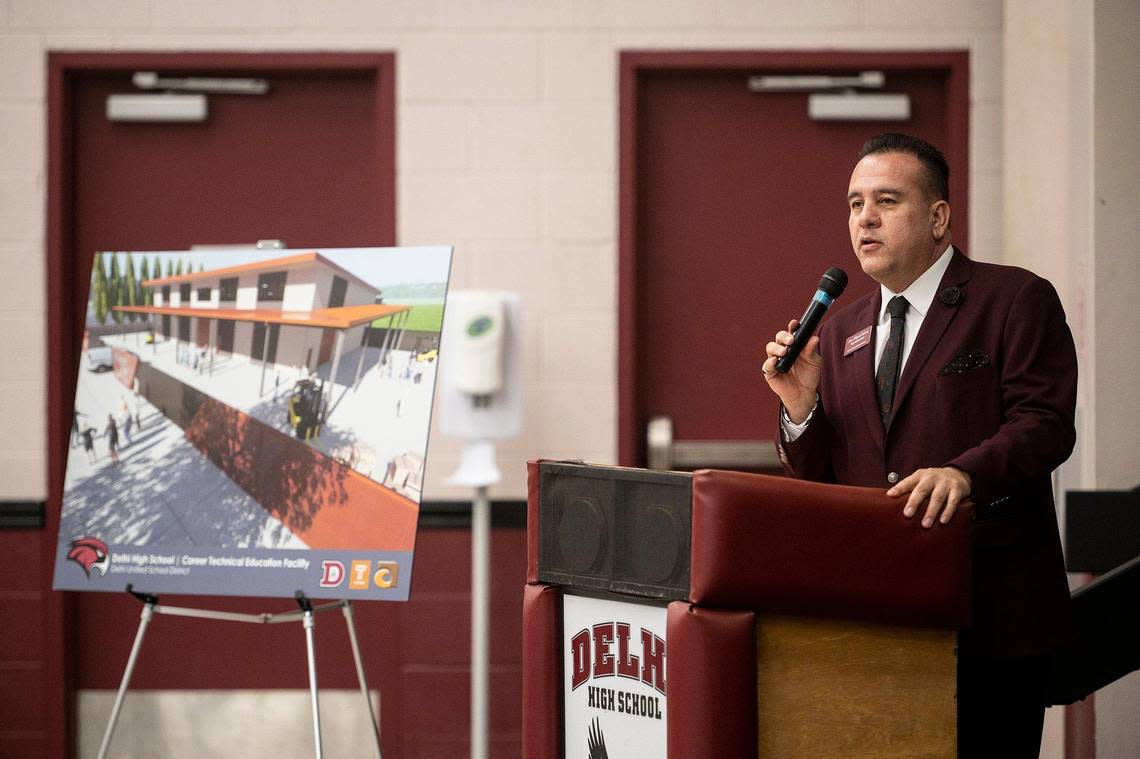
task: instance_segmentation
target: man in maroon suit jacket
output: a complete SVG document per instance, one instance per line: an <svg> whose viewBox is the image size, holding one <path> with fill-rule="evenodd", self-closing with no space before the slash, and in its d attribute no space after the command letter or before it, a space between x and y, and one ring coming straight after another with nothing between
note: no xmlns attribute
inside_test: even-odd
<svg viewBox="0 0 1140 759"><path fill-rule="evenodd" d="M769 386L782 400L778 448L790 474L812 480L885 488L900 500L901 518L921 518L923 527L935 529L951 520L963 502L974 502L974 623L959 641L959 756L1038 756L1048 653L1070 635L1069 598L1053 502L1050 473L1070 455L1075 440L1074 415L1077 371L1074 345L1058 296L1050 283L1023 269L974 262L951 246L947 164L935 147L906 135L882 135L866 143L851 177L848 200L851 242L863 270L882 287L833 314L786 375L774 369L792 341L793 321L768 344L763 370Z"/></svg>

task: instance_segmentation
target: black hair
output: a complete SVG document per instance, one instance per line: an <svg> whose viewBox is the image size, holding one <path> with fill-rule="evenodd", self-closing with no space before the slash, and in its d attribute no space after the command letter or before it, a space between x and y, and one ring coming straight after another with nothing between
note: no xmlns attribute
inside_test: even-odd
<svg viewBox="0 0 1140 759"><path fill-rule="evenodd" d="M927 192L934 198L945 201L949 200L949 168L945 157L934 145L914 136L898 133L884 133L871 138L865 143L860 151L858 161L872 154L895 153L902 153L914 156L924 168Z"/></svg>

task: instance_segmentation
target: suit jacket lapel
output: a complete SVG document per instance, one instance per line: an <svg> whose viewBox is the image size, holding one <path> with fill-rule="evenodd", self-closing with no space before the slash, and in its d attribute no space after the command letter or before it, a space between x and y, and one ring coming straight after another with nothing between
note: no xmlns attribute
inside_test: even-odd
<svg viewBox="0 0 1140 759"><path fill-rule="evenodd" d="M869 324L873 326L872 336L869 345L840 360L852 362L849 367L859 401L861 413L867 417L873 440L881 451L885 446L885 434L880 416L875 375L875 350L878 315L881 307L881 288L876 288L875 297L868 299L867 305L859 315L856 324L861 325Z"/></svg>
<svg viewBox="0 0 1140 759"><path fill-rule="evenodd" d="M941 301L939 295L946 288L952 285L961 286L970 278L971 265L969 259L955 248L951 262L939 285L937 293L932 301L907 359L895 396L893 418L899 414L908 395L925 363L930 357L957 312L960 303L948 305Z"/></svg>

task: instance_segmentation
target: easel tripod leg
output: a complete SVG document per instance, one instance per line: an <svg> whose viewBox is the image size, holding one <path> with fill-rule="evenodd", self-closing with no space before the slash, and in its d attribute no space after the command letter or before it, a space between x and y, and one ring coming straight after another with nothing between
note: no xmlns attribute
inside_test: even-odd
<svg viewBox="0 0 1140 759"><path fill-rule="evenodd" d="M305 630L311 701L314 731L315 758L319 759L323 757L317 680L314 641L314 615L310 604L304 607L303 626Z"/></svg>
<svg viewBox="0 0 1140 759"><path fill-rule="evenodd" d="M382 754L379 729L377 721L377 717L373 711L360 651L355 629L354 618L350 601L346 600L342 608L345 618L363 702L372 724L377 759L382 759Z"/></svg>
<svg viewBox="0 0 1140 759"><path fill-rule="evenodd" d="M154 614L155 602L149 601L142 607L140 622L115 701L113 707L110 719L104 734L98 754L96 759L105 759L119 715L133 672L140 649L148 626Z"/></svg>

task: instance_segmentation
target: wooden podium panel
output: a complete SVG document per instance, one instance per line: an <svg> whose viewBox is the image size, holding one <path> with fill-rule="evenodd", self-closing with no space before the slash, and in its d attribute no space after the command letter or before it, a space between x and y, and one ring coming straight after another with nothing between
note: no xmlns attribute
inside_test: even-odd
<svg viewBox="0 0 1140 759"><path fill-rule="evenodd" d="M877 759L956 758L956 632L950 631L884 626L847 621L764 615L757 619L757 659L758 757L789 759L832 757Z"/></svg>

